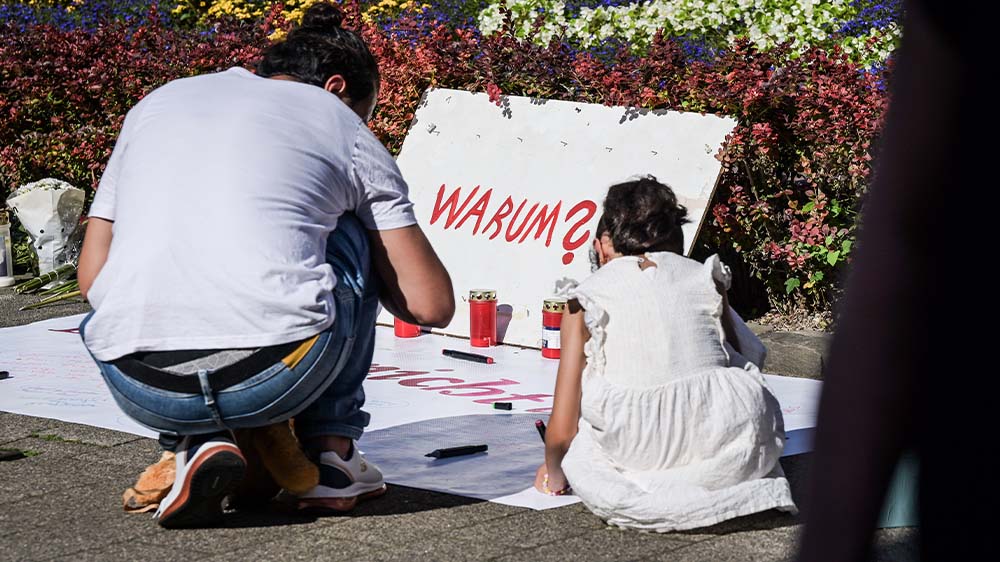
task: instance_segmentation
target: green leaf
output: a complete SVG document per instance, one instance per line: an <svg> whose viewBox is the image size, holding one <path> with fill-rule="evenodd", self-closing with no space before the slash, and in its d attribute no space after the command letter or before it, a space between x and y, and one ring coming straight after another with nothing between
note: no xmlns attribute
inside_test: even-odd
<svg viewBox="0 0 1000 562"><path fill-rule="evenodd" d="M825 239L825 244L828 246L832 245L834 238L833 236L827 236Z"/></svg>
<svg viewBox="0 0 1000 562"><path fill-rule="evenodd" d="M806 213L811 212L815 207L815 202L810 202L803 206L801 210Z"/></svg>
<svg viewBox="0 0 1000 562"><path fill-rule="evenodd" d="M785 286L786 294L789 294L801 285L800 279L796 278L791 278L785 281Z"/></svg>
<svg viewBox="0 0 1000 562"><path fill-rule="evenodd" d="M840 252L834 251L836 252L829 252L827 255L827 261L831 266L836 265L837 261L839 260Z"/></svg>
<svg viewBox="0 0 1000 562"><path fill-rule="evenodd" d="M842 253L846 254L850 252L852 247L852 241L848 240L847 240L842 243L841 248Z"/></svg>
<svg viewBox="0 0 1000 562"><path fill-rule="evenodd" d="M823 280L825 276L823 272L819 271L814 273L810 276L810 281L815 282L817 282Z"/></svg>

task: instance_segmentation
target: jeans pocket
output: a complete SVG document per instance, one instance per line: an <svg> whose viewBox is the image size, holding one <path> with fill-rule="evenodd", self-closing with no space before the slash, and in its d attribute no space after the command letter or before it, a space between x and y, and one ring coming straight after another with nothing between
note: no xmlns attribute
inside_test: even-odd
<svg viewBox="0 0 1000 562"><path fill-rule="evenodd" d="M140 424L158 431L179 432L203 427L212 420L204 409L203 397L199 394L180 393L158 389L132 379L113 366L101 363L100 370L113 398L121 410Z"/></svg>
<svg viewBox="0 0 1000 562"><path fill-rule="evenodd" d="M274 411L268 413L271 423L277 423L293 417L322 397L329 387L333 385L342 372L347 361L350 357L354 346L355 337L350 336L345 339L333 368L325 373L315 369L316 363L302 375L299 381L294 384L286 394L272 404Z"/></svg>

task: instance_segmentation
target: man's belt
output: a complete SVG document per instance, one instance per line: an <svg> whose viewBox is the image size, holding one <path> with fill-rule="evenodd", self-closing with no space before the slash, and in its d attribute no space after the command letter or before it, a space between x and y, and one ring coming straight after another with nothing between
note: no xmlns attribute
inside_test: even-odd
<svg viewBox="0 0 1000 562"><path fill-rule="evenodd" d="M202 394L202 389L198 376L194 374L176 374L163 369L167 367L195 360L218 352L218 350L185 350L179 351L140 353L131 354L110 362L128 377L144 384L163 390L181 393ZM250 355L227 366L211 371L207 376L211 390L218 391L236 385L254 376L279 362L283 362L290 368L296 365L319 337L313 337L306 340L262 348Z"/></svg>

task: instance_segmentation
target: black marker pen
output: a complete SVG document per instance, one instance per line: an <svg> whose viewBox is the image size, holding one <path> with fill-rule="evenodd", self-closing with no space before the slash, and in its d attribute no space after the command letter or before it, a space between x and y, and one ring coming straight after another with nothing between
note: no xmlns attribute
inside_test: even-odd
<svg viewBox="0 0 1000 562"><path fill-rule="evenodd" d="M426 457L437 458L439 459L473 454L481 452L486 452L488 449L488 445L482 444L484 445L474 445L437 449L425 455Z"/></svg>

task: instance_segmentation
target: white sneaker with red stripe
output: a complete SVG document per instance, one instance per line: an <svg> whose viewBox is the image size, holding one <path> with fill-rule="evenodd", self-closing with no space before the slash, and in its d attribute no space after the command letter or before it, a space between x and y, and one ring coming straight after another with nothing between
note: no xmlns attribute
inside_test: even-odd
<svg viewBox="0 0 1000 562"><path fill-rule="evenodd" d="M174 484L170 492L161 503L155 517L160 525L166 528L203 527L218 524L223 517L222 500L239 485L247 468L245 458L228 433L185 436L176 449L176 472Z"/></svg>
<svg viewBox="0 0 1000 562"><path fill-rule="evenodd" d="M320 484L308 492L297 497L298 510L322 513L343 513L351 510L360 502L383 495L387 490L381 471L375 464L368 461L352 441L351 451L345 461L336 452L328 451L320 454L318 460L320 471Z"/></svg>

